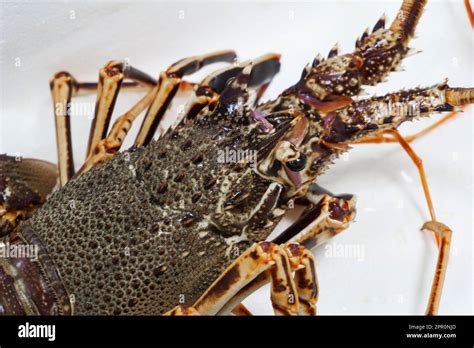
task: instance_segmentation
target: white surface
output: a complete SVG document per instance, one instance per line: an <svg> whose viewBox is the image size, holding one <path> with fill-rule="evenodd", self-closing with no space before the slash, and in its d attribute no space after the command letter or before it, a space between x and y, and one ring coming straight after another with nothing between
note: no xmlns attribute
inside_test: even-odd
<svg viewBox="0 0 474 348"><path fill-rule="evenodd" d="M128 58L131 64L155 76L172 62L187 56L225 48L234 48L243 60L269 52L282 52L282 68L267 93L270 98L299 78L302 68L318 52L326 54L337 40L345 53L353 49L355 40L367 26L372 27L384 11L391 22L402 1L380 1L286 2L280 3L235 1L222 3L207 2L179 3L93 1L89 2L68 2L2 3L1 95L0 152L44 159L55 162L54 124L48 82L55 71L67 70L82 81L96 81L99 68L109 60ZM398 145L362 145L356 147L321 177L320 183L334 192L350 192L358 195L358 216L351 228L333 240L336 245L359 248L364 251L362 261L352 257L329 258L324 245L316 250L321 291L318 308L320 314L420 314L424 312L437 255L434 239L418 230L429 217L416 169ZM423 159L439 220L449 225L454 231L452 250L440 312L444 314L473 314L473 195L472 191L473 165L473 107L463 115L415 143L414 148ZM404 61L406 72L392 74L388 83L367 90L370 94L435 83L448 76L452 86L474 86L473 63L473 37L462 2L430 1L417 31L418 37L411 45L424 52ZM72 120L76 166L83 160L90 121L87 116L79 115ZM271 314L268 289L264 288L245 301L254 312ZM428 125L441 116L437 115L430 119L402 126L401 133L410 134ZM140 95L120 95L115 116L125 111ZM94 104L92 96L78 100ZM135 138L136 126L129 139Z"/></svg>

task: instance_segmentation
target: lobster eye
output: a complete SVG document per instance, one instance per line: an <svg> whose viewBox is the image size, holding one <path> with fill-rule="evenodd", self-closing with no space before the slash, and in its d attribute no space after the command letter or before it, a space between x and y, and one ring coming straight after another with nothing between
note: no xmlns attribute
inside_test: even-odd
<svg viewBox="0 0 474 348"><path fill-rule="evenodd" d="M297 159L287 162L286 161L286 166L292 171L298 172L304 169L306 165L307 160L306 156L302 153L301 152L299 156Z"/></svg>

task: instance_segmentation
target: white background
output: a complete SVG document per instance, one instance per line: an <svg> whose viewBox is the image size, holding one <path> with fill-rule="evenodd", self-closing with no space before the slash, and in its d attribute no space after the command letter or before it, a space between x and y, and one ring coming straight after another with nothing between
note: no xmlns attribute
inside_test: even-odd
<svg viewBox="0 0 474 348"><path fill-rule="evenodd" d="M234 48L243 60L269 52L282 52L282 69L268 90L268 97L273 97L298 79L302 69L319 52L325 55L337 40L344 52L352 52L356 38L368 27L372 27L384 11L391 22L402 1L262 2L185 2L177 3L128 1L122 2L92 1L88 2L1 2L1 93L0 152L56 161L53 115L48 83L55 71L67 70L82 81L96 81L99 67L112 59L129 59L130 63L155 77L171 63L186 56L227 48ZM428 296L437 254L433 237L418 230L429 217L416 168L398 145L358 145L321 177L319 182L336 193L349 192L358 196L358 216L350 229L333 239L330 246L355 247L364 251L362 260L352 257L329 257L324 245L315 250L321 291L318 309L320 314L423 314ZM413 144L416 151L423 158L438 218L454 230L450 261L440 310L440 314L473 314L473 252L472 235L473 195L472 190L473 158L473 107L461 116ZM388 82L366 91L380 94L406 87L429 86L449 76L451 86L474 86L473 63L473 35L462 2L430 1L411 45L424 52L404 60L405 72L392 73ZM72 121L76 166L83 160L90 119L78 114ZM246 301L250 310L260 314L271 314L268 288L263 288ZM401 133L410 134L430 124L441 116L435 115L430 119L402 125ZM141 95L133 93L119 96L116 115L124 112ZM215 66L190 79L196 81ZM94 103L94 95L78 100ZM135 138L136 125L129 140Z"/></svg>

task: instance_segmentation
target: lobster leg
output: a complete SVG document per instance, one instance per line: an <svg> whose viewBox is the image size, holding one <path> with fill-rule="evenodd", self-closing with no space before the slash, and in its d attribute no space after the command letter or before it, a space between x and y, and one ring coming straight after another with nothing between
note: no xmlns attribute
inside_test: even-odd
<svg viewBox="0 0 474 348"><path fill-rule="evenodd" d="M158 84L158 89L151 105L146 114L135 141L135 145L139 146L146 145L151 141L167 109L183 81L182 79L184 75L188 75L196 72L203 67L216 62L232 62L236 56L234 52L228 50L215 52L203 55L186 58L173 64L165 71L160 74L160 78Z"/></svg>
<svg viewBox="0 0 474 348"><path fill-rule="evenodd" d="M419 157L411 147L406 139L400 135L398 131L394 130L385 130L382 135L383 139L392 140L389 142L398 142L407 153L410 157L418 169L424 192L429 210L432 221L436 221L436 217L426 177L422 161ZM392 139L383 137L384 133L392 136ZM451 116L450 114L446 116Z"/></svg>
<svg viewBox="0 0 474 348"><path fill-rule="evenodd" d="M439 253L433 281L430 295L425 314L428 315L436 315L438 311L443 286L446 273L449 256L452 232L448 227L441 223L434 221L430 221L425 223L422 229L431 231L431 232L435 233L439 242Z"/></svg>
<svg viewBox="0 0 474 348"><path fill-rule="evenodd" d="M319 288L316 271L316 266L314 258L311 252L303 246L297 243L288 243L281 246L287 254L290 264L291 270L295 272L294 279L296 290L296 295L299 303L298 312L299 315L308 315L312 316L316 315L316 305L319 293ZM276 303L283 302L281 298L278 302L275 298L279 294L278 289L274 284L273 276L271 271L267 271L246 286L234 296L218 314L226 314L236 303L241 301L256 290L270 281L272 281L272 303L275 310ZM233 312L237 310L237 314L248 315L249 311L240 303L231 311ZM276 311L275 314L283 314Z"/></svg>
<svg viewBox="0 0 474 348"><path fill-rule="evenodd" d="M281 246L289 258L291 270L295 272L294 280L296 291L296 295L299 303L298 310L298 314L303 315L316 315L316 305L319 293L319 287L316 272L315 260L311 252L303 246L298 243L286 243ZM266 271L255 278L235 294L222 308L217 314L224 315L233 312L237 309L237 313L241 312L242 301L258 289L265 285L269 282L273 280L271 271ZM274 309L276 300L274 295L279 293L272 282L272 302ZM282 314L276 310L275 314ZM295 301L290 296L290 301Z"/></svg>
<svg viewBox="0 0 474 348"><path fill-rule="evenodd" d="M306 248L311 249L319 245L348 228L349 224L355 217L355 197L349 194L338 196L321 192L319 186L316 190L313 185L313 189L309 190L305 197L310 204L299 219L271 241L277 243L288 243L295 242L304 245Z"/></svg>
<svg viewBox="0 0 474 348"><path fill-rule="evenodd" d="M449 251L451 232L448 227L436 221L436 218L431 199L421 159L416 154L405 139L396 130L399 124L411 118L427 115L432 112L438 111L451 111L463 106L474 102L474 88L451 88L445 82L430 89L418 89L406 92L405 95L399 94L401 98L397 99L392 99L394 94L390 95L387 101L395 100L408 108L404 110L397 109L398 112L391 112L385 115L391 118L388 127L383 126L380 122L387 121L385 117L379 113L370 111L362 113L380 125L375 127L376 131L372 134L379 134L383 132L392 136L396 139L408 154L415 164L418 169L429 208L432 221L430 221L423 226L426 229L434 231L439 247L439 253L438 262L434 279L429 303L426 314L435 314L438 309L446 268ZM353 142L368 135L371 135L371 130L366 129L362 135L358 130L346 137L345 135L341 137L342 142ZM348 119L350 124L353 125L353 110L364 103L372 104L367 100L359 104L359 102L355 103L343 111L337 111L344 113L348 111L346 115L350 115ZM418 110L413 114L408 110L410 103L417 106ZM378 99L372 99L373 102ZM332 139L336 140L337 136Z"/></svg>
<svg viewBox="0 0 474 348"><path fill-rule="evenodd" d="M474 28L474 13L472 9L470 4L470 0L464 0L464 3L469 20L472 28Z"/></svg>
<svg viewBox="0 0 474 348"><path fill-rule="evenodd" d="M241 303L235 307L232 311L233 314L239 316L252 316L253 314Z"/></svg>
<svg viewBox="0 0 474 348"><path fill-rule="evenodd" d="M106 135L113 109L124 78L128 78L146 85L152 87L156 86L156 81L151 77L144 73L121 61L110 61L99 71L99 82L97 90L97 98L95 114L90 131L86 158L93 154L97 145Z"/></svg>
<svg viewBox="0 0 474 348"><path fill-rule="evenodd" d="M422 229L432 231L435 235L436 240L439 248L439 254L430 296L426 311L426 315L436 315L438 311L449 256L452 232L447 226L436 221L436 217L423 166L422 161L417 155L411 147L396 130L395 130L388 133L393 135L410 157L417 167L419 172L430 213L432 221L425 223Z"/></svg>
<svg viewBox="0 0 474 348"><path fill-rule="evenodd" d="M413 141L422 137L435 129L439 127L448 121L453 119L456 117L460 116L460 113L456 111L453 111L444 116L440 119L431 125L414 134L406 136L403 136L403 138L407 143L411 143ZM365 138L360 140L361 141L346 144L369 144L392 143L399 142L387 132L384 132L381 134L370 137ZM388 137L384 136L388 134Z"/></svg>
<svg viewBox="0 0 474 348"><path fill-rule="evenodd" d="M148 94L126 113L118 118L115 122L106 138L102 139L88 158L78 173L81 174L85 172L95 165L113 156L120 148L124 140L134 121L144 109L152 103L156 101L156 94L160 87L155 87L148 92ZM189 108L185 115L189 118L193 117L203 108L209 104L212 100L217 101L220 92L223 90L228 79L232 77L242 70L244 65L242 64L236 67L226 68L206 77L201 84L191 84L185 81L181 81L178 86L179 89L186 89L190 86L194 87L197 97L193 104ZM279 70L279 55L269 54L259 58L252 62L256 66L251 70L255 73L251 76L253 86L256 86L261 89L262 84L267 84Z"/></svg>
<svg viewBox="0 0 474 348"><path fill-rule="evenodd" d="M79 82L68 72L63 71L55 74L50 82L55 117L58 160L58 165L39 160L31 159L14 158L5 155L0 157L0 194L4 197L0 205L0 235L8 234L22 220L28 219L38 207L42 205L55 186L58 180L61 187L75 174L74 166L70 127L70 109L72 97L83 93L94 92L100 84L87 82ZM122 86L125 89L140 90L155 83L152 79L141 73L135 73L138 82L125 81Z"/></svg>
<svg viewBox="0 0 474 348"><path fill-rule="evenodd" d="M404 149L411 158L417 167L419 172L428 206L432 220L435 221L435 214L433 205L422 162L420 158L416 154L409 144L411 142L425 135L429 132L460 114L455 111L446 115L435 123L419 132L409 136L401 136L398 131L386 130L382 133L375 136L362 139L360 142L348 143L346 144L360 144L383 143L391 143L398 142ZM436 233L435 235L438 245L440 241ZM388 134L388 137L384 136Z"/></svg>
<svg viewBox="0 0 474 348"><path fill-rule="evenodd" d="M292 270L296 270L295 278L300 304L299 313L313 315L317 312L315 305L317 300L318 288L316 274L313 257L309 250L322 243L346 229L355 216L355 198L351 195L336 196L314 184L311 189L306 195L309 206L300 218L271 242L284 245L291 261ZM270 281L270 277L263 273L239 291L221 310L218 314L225 314L230 312L252 293Z"/></svg>
<svg viewBox="0 0 474 348"><path fill-rule="evenodd" d="M136 119L145 108L149 106L156 94L157 86L155 86L136 104L128 111L117 119L114 123L106 138L102 139L97 145L93 152L89 156L78 172L78 174L82 174L94 166L108 159L118 152L135 119Z"/></svg>
<svg viewBox="0 0 474 348"><path fill-rule="evenodd" d="M420 158L411 147L408 142L404 140L397 130L389 130L385 131L394 136L394 137L410 157L414 163L418 170L429 209L432 221L436 221L436 218L434 209L429 188L426 177L423 164Z"/></svg>
<svg viewBox="0 0 474 348"><path fill-rule="evenodd" d="M75 90L75 80L68 72L60 72L55 74L50 83L51 92L53 100L55 118L56 140L58 160L59 178L59 185L64 186L67 182L75 173L73 157L70 124L69 106Z"/></svg>
<svg viewBox="0 0 474 348"><path fill-rule="evenodd" d="M241 289L259 275L266 274L271 278L272 284L272 302L274 310L276 314L294 315L298 314L299 302L295 285L290 270L290 263L287 252L279 245L267 242L260 242L255 244L247 250L235 260L192 306L198 313L205 315L212 315L218 313L221 308ZM169 315L173 315L182 311L178 307L167 313Z"/></svg>
<svg viewBox="0 0 474 348"><path fill-rule="evenodd" d="M153 109L157 107L162 109L157 111L162 117L172 99L178 90L186 91L191 88L200 86L180 79L175 86L173 81L172 83L174 92L169 95L170 100L166 105L162 104L163 98L157 98L157 93L164 95L169 92L164 91L162 87L163 78L167 79L168 82L173 80L174 74L183 75L186 73L192 73L204 66L213 62L212 59L216 61L229 59L231 52L223 51L210 54L206 56L188 58L180 61L172 65L166 72L170 74L162 78L159 84L154 86L134 107L115 121L107 136L100 141L92 152L88 157L86 161L79 171L79 175L85 172L95 165L104 161L111 157L120 150L121 146L133 123L145 108L149 107L140 131L143 130L144 125L153 113L158 117L158 114Z"/></svg>
<svg viewBox="0 0 474 348"><path fill-rule="evenodd" d="M450 111L474 102L474 88L451 88L445 82L426 89L416 89L399 93L389 94L384 97L378 97L357 102L347 108L337 111L336 117L343 117L348 126L340 133L335 132L331 135L325 137L324 141L328 143L346 144L355 142L368 136L380 134L390 134L407 152L418 168L432 220L436 220L435 214L421 160L416 154L405 139L395 130L402 122L422 116L426 116L433 112ZM365 122L359 130L354 127L358 122L354 120L363 114L369 122ZM355 110L360 107L362 114L357 116ZM371 129L365 128L370 124Z"/></svg>
<svg viewBox="0 0 474 348"><path fill-rule="evenodd" d="M408 143L418 137L423 135L450 119L457 115L457 112L451 112L436 123L430 127L408 138L400 135L398 131L394 130L386 130L379 135L363 139L360 143L371 143L394 142L398 142L410 157L418 169L422 185L429 210L432 221L436 221L436 217L427 180L422 161ZM436 232L435 235L438 245L440 241ZM349 144L359 144L357 142ZM386 138L385 135L391 136Z"/></svg>
<svg viewBox="0 0 474 348"><path fill-rule="evenodd" d="M288 254L292 270L295 270L295 274L294 279L297 290L297 293L300 305L299 310L299 315L308 315L312 316L316 315L316 304L318 300L319 292L319 286L316 271L316 265L313 254L303 246L297 243L289 243L285 245L285 250Z"/></svg>
<svg viewBox="0 0 474 348"><path fill-rule="evenodd" d="M99 95L102 97L104 80L102 79L97 83L91 83L87 82L83 83L77 81L72 75L67 72L62 71L55 74L50 82L50 86L53 102L55 118L57 151L58 155L59 181L61 187L75 174L70 126L70 113L69 113L72 97L83 92L93 92L99 89ZM142 89L148 86L153 86L156 82L152 78L141 72L132 68L127 68L130 73L125 75L137 81L123 83L123 89ZM101 128L101 120L106 120L102 117L103 113L104 103L100 102L101 97L99 97L98 108L102 107L102 111L97 109L95 119L99 118L99 123L98 127ZM107 70L108 65L100 71L105 77L105 84L108 85L109 75L114 70ZM108 101L115 99L109 97ZM110 112L113 108L109 106Z"/></svg>
<svg viewBox="0 0 474 348"><path fill-rule="evenodd" d="M280 68L279 55L270 53L250 61L246 61L239 64L221 69L214 72L205 77L199 84L195 86L195 98L188 108L185 114L188 119L192 119L203 109L207 106L213 106L218 100L219 96L224 89L228 80L237 76L247 65L252 64L252 71L250 79L249 86L257 89L255 103L257 103L273 78L279 71Z"/></svg>

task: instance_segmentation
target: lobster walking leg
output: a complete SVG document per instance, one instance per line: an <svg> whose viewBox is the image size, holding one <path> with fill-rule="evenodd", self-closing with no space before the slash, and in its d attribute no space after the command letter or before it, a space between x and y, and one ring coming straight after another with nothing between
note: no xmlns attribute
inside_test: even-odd
<svg viewBox="0 0 474 348"><path fill-rule="evenodd" d="M355 215L355 198L351 195L343 195L339 197L331 194L317 186L306 194L310 206L299 219L272 241L274 243L282 243L289 256L292 269L296 271L295 282L300 303L299 314L315 315L316 311L315 305L317 300L318 290L317 280L313 257L309 250L318 245L347 228ZM252 293L270 281L269 275L265 273L258 276L236 294L221 310L218 314L225 314L230 312Z"/></svg>
<svg viewBox="0 0 474 348"><path fill-rule="evenodd" d="M304 212L300 218L271 241L277 243L282 243L295 242L304 245L306 248L311 249L319 245L348 228L349 224L355 218L355 197L351 195L344 195L338 196L325 193L321 194L309 191L306 195L307 199L312 205Z"/></svg>
<svg viewBox="0 0 474 348"><path fill-rule="evenodd" d="M294 281L296 290L296 294L299 304L297 313L301 315L316 315L316 303L318 299L319 291L319 287L316 272L315 260L311 252L303 246L297 243L288 243L281 246L289 258L291 270L295 272ZM220 315L225 315L236 310L240 311L241 302L254 292L272 280L272 275L269 270L259 275L235 294L222 308L218 313ZM276 291L274 284L272 287L272 302L275 310L275 301L273 296ZM295 301L291 296L288 300ZM277 314L282 314L280 313L276 311Z"/></svg>
<svg viewBox="0 0 474 348"><path fill-rule="evenodd" d="M274 76L278 73L280 68L279 55L270 53L250 61L246 61L234 66L230 66L214 72L205 77L199 84L195 86L195 91L196 97L189 106L185 114L188 119L192 119L203 109L207 106L211 106L217 102L220 94L224 89L228 80L237 76L247 65L252 64L252 73L250 79L249 86L257 89L255 101L256 103L262 95Z"/></svg>
<svg viewBox="0 0 474 348"><path fill-rule="evenodd" d="M449 256L452 232L446 225L435 221L430 221L425 223L422 229L431 231L435 233L439 241L439 253L430 295L425 314L428 315L436 315L438 311L440 301L446 273Z"/></svg>
<svg viewBox="0 0 474 348"><path fill-rule="evenodd" d="M135 141L135 145L139 146L146 145L151 141L160 122L183 80L182 77L196 72L203 67L216 62L230 62L234 60L236 56L233 51L227 50L223 51L213 52L208 54L186 58L173 64L165 71L160 74L160 78L158 84L158 90L152 103L146 114Z"/></svg>
<svg viewBox="0 0 474 348"><path fill-rule="evenodd" d="M97 100L95 114L90 132L86 158L91 155L99 142L106 136L108 127L115 103L124 78L129 78L136 81L141 82L151 87L155 86L156 81L146 74L121 61L110 61L99 71L99 82L97 92Z"/></svg>
<svg viewBox="0 0 474 348"><path fill-rule="evenodd" d="M289 243L285 245L285 250L288 254L291 266L295 273L294 281L297 289L297 293L300 305L299 310L299 314L304 315L309 315L313 316L316 315L316 304L318 300L319 292L319 288L316 271L316 266L314 258L311 252L303 246L297 243Z"/></svg>
<svg viewBox="0 0 474 348"><path fill-rule="evenodd" d="M464 0L464 3L469 20L472 28L474 28L474 13L472 9L470 4L470 0Z"/></svg>
<svg viewBox="0 0 474 348"><path fill-rule="evenodd" d="M109 62L100 72L100 76L99 83L83 83L77 82L72 75L66 72L62 72L56 73L50 83L52 97L55 117L59 175L59 183L61 187L75 175L70 126L70 110L72 97L82 92L91 92L98 90L98 97L93 124L91 131L87 153L91 152L90 148L96 141L101 140L100 135L106 132L115 101L123 79L129 78L135 81L131 82L128 81L123 83L123 87L127 89L138 89L155 85L156 81L148 75L121 62Z"/></svg>
<svg viewBox="0 0 474 348"><path fill-rule="evenodd" d="M298 315L316 315L316 304L318 299L319 291L318 280L317 280L315 260L311 252L303 246L297 243L288 243L281 246L287 254L290 263L291 271L295 272L294 280L296 291L296 296L299 303L298 310ZM227 314L231 308L233 313L243 315L247 315L251 314L240 302L242 301L252 293L267 283L272 281L272 303L276 314L281 314L275 304L284 301L280 298L278 302L274 297L279 295L278 289L275 285L274 279L270 270L260 275L242 289L224 306L218 314ZM296 298L288 297L288 302L295 302Z"/></svg>
<svg viewBox="0 0 474 348"><path fill-rule="evenodd" d="M362 143L367 143L394 142L398 142L407 153L410 157L418 169L424 192L430 214L432 221L436 221L436 217L434 208L422 161L409 144L410 139L407 140L406 138L400 135L398 131L394 130L386 130L378 136L362 139ZM438 126L447 120L453 117L458 113L452 112L447 115L436 124L433 126ZM438 246L440 241L438 238L437 234L434 234L438 244ZM391 138L384 137L384 135L389 135ZM418 134L424 135L423 131ZM415 139L413 136L412 140Z"/></svg>
<svg viewBox="0 0 474 348"><path fill-rule="evenodd" d="M161 79L159 84L152 87L144 97L127 112L116 120L113 125L107 136L100 140L94 149L90 152L86 161L79 171L79 175L85 172L95 165L104 161L111 157L120 150L122 144L132 125L135 120L145 108L150 107L146 115L150 115L151 109L157 105L156 93L165 93L161 87ZM192 73L192 69L199 69L201 66L197 68L192 66L193 62L192 59L197 60L197 57L188 58L189 61L183 66L183 61L187 61L187 59L177 62L168 69L171 75L180 69L185 72ZM205 58L199 57L203 61L202 66L212 63L211 58L215 53L215 59L229 59L226 52L211 53ZM176 91L170 97L171 99L180 87L184 89L194 85L185 81L181 81L175 86ZM166 107L162 104L163 108L162 112L166 111Z"/></svg>
<svg viewBox="0 0 474 348"><path fill-rule="evenodd" d="M426 177L423 164L420 158L406 141L402 137L397 130L388 130L387 132L395 137L400 144L410 157L418 169L423 188L432 220L436 222L436 218L434 209L429 188Z"/></svg>
<svg viewBox="0 0 474 348"><path fill-rule="evenodd" d="M97 164L107 160L119 151L126 136L131 127L133 122L145 108L149 106L156 94L157 87L153 87L143 98L128 111L117 119L114 123L107 137L101 140L97 145L93 152L89 156L78 172L78 174L82 174Z"/></svg>
<svg viewBox="0 0 474 348"><path fill-rule="evenodd" d="M449 256L452 231L445 225L436 221L436 218L422 162L410 146L397 131L391 131L391 133L399 142L418 168L428 206L429 208L432 221L425 223L422 229L430 230L434 233L439 249L439 254L430 297L426 312L427 315L433 315L437 314L441 297L447 266Z"/></svg>
<svg viewBox="0 0 474 348"><path fill-rule="evenodd" d="M252 316L253 314L241 303L235 307L232 311L233 314L239 316Z"/></svg>
<svg viewBox="0 0 474 348"><path fill-rule="evenodd" d="M58 72L53 78L50 83L55 117L56 139L59 175L59 185L64 186L67 182L75 173L73 157L69 109L71 98L74 92L74 79L68 72Z"/></svg>
<svg viewBox="0 0 474 348"><path fill-rule="evenodd" d="M95 165L111 157L119 150L124 140L134 121L144 109L154 102L159 87L156 86L148 92L148 94L126 113L118 118L115 122L106 138L102 139L97 145L79 171L79 175L85 172ZM227 81L243 69L243 64L236 67L229 67L218 71L205 78L202 83L194 85L197 97L186 113L186 117L191 118L197 114L200 110L206 106L213 100L217 101L219 94L224 88ZM269 54L259 58L252 62L254 65L253 74L251 78L253 86L261 87L262 84L267 84L279 70L279 56L274 54ZM178 88L183 87L194 86L185 81L180 81Z"/></svg>
<svg viewBox="0 0 474 348"><path fill-rule="evenodd" d="M460 113L456 111L453 111L444 116L440 119L435 122L431 125L414 134L406 136L402 136L404 140L409 143L424 136L435 129L439 127L448 121L460 116ZM384 132L381 134L370 137L364 138L357 142L347 144L371 144L390 143L394 143L399 141L396 139L387 132ZM384 135L389 135L388 137Z"/></svg>
<svg viewBox="0 0 474 348"><path fill-rule="evenodd" d="M222 274L194 304L193 308L201 314L208 315L216 314L236 293L255 278L264 273L268 275L272 281L272 302L275 313L279 314L294 315L298 313L299 301L297 295L297 291L290 270L290 263L286 251L278 245L267 242L261 242L255 244L247 250L222 273ZM176 313L176 308L166 314L171 314Z"/></svg>

